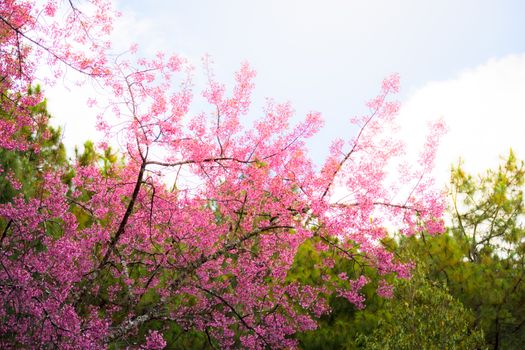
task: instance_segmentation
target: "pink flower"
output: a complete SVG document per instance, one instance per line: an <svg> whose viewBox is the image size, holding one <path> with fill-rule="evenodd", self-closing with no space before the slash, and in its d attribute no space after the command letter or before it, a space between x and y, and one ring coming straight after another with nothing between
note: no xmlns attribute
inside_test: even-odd
<svg viewBox="0 0 525 350"><path fill-rule="evenodd" d="M377 294L382 297L385 298L389 299L393 297L393 286L384 280L381 280L377 289Z"/></svg>
<svg viewBox="0 0 525 350"><path fill-rule="evenodd" d="M162 334L155 330L152 331L150 330L148 335L146 339L146 345L142 347L143 349L152 350L161 350L165 348L166 344L167 344L162 335Z"/></svg>

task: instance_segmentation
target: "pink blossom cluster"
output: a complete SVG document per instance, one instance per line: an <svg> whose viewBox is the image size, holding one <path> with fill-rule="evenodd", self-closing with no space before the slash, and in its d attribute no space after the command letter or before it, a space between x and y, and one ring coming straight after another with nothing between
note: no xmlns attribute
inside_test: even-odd
<svg viewBox="0 0 525 350"><path fill-rule="evenodd" d="M44 97L26 92L34 77L35 59L46 56L58 74L65 69L74 69L99 80L112 98L97 124L106 136L97 149L102 155L115 136L122 142L122 160L110 163L70 164L75 173L68 186L61 180L69 169L62 167L48 167L38 175L35 194L27 196L12 175L5 177L19 193L11 200L0 204L0 335L0 347L106 348L110 344L133 344L146 349L161 349L169 345L162 334L175 324L182 329L199 331L220 348L296 348L295 333L315 329L317 318L329 312L328 299L333 294L344 298L359 308L366 306L361 290L370 280L364 276L348 277L349 270L330 277L336 259L357 260L376 269L380 275L410 276L410 266L397 261L380 243L387 236L386 223L395 223L404 235L424 230L434 233L442 231L443 200L432 184L430 173L438 139L444 128L440 123L434 127L417 166L402 168L403 181L413 187L408 196L398 199L399 188L387 186L388 161L403 157L403 142L390 135L399 106L390 97L399 90L399 78L396 74L384 80L380 94L369 103L370 113L352 121L360 128L354 139L335 141L324 164L319 170L308 156L306 141L322 127L321 114L313 112L292 127L293 107L269 100L260 117L251 121L248 113L256 73L245 63L235 76L235 86L231 92L214 78L209 61L206 65L209 83L203 94L210 106L199 114L189 113L192 99L190 66L182 57L159 54L153 58L137 58L133 53L110 64L106 58L104 36L111 28L111 15L106 1L88 0L90 14L71 6L64 24L54 17L60 10L56 2L48 0L39 11L32 2L7 0L0 3L0 46L5 55L1 57L2 94L15 98L0 108L11 113L10 118L0 119L0 149L32 152L33 136L47 124L47 115L35 120L33 107ZM333 259L323 259L317 267L327 273L319 283L293 279L290 273L299 252L309 242L319 254L330 252ZM391 298L392 287L382 280L376 293ZM334 200L338 188L344 188L347 194L342 201ZM119 118L119 125L109 125L108 118ZM44 14L50 20L41 22L37 14ZM25 43L18 52L17 39ZM0 175L9 174L10 169L1 169ZM67 44L71 38L81 46ZM17 132L23 126L30 134Z"/></svg>

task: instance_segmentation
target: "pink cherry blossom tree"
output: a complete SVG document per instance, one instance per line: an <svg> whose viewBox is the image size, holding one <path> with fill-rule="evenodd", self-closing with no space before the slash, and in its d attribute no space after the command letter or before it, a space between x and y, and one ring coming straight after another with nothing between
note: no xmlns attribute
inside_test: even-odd
<svg viewBox="0 0 525 350"><path fill-rule="evenodd" d="M44 97L25 93L33 81L37 60L45 58L57 75L71 68L99 81L111 97L97 124L107 137L97 146L101 155L117 137L123 150L122 160L102 165L99 161L70 164L75 173L70 183L62 181L68 167L42 167L34 196L20 193L6 203L0 203L0 330L2 347L106 348L109 344L156 349L167 346L163 334L173 325L205 334L212 348L295 348L294 333L316 328L316 318L328 312L327 297L337 295L362 308L365 302L359 290L369 282L365 275L350 280L344 272L319 284L290 279L288 273L301 246L313 242L317 252L331 252L333 259L324 259L319 269L329 272L335 258L359 261L377 269L381 275L410 276L410 266L396 260L381 244L389 226L407 235L423 230L437 233L442 230L443 195L433 187L430 172L439 136L444 130L442 123L434 123L417 165L403 163L403 143L393 134L398 104L390 99L400 88L397 74L384 80L379 95L368 103L370 113L351 121L359 130L351 140L334 140L328 157L319 170L309 157L305 142L323 126L320 113L309 113L302 122L291 126L292 106L269 101L257 118L248 115L255 73L246 63L238 70L232 92L215 80L207 63L209 86L203 93L210 106L199 114L189 113L192 99L190 66L182 57L159 54L153 58L141 58L132 53L109 61L103 34L109 33L112 19L106 2L91 0L83 10L69 1L63 10L52 0L39 7L30 1L5 0L0 6L0 29L2 112L0 127L2 149L27 154L38 151L39 143L18 130L36 130L47 123L47 118L37 118L31 108ZM56 11L67 11L66 23L53 19ZM379 293L390 288L383 280ZM119 118L114 126L106 121ZM16 189L17 178L9 178ZM8 177L10 169L0 169Z"/></svg>

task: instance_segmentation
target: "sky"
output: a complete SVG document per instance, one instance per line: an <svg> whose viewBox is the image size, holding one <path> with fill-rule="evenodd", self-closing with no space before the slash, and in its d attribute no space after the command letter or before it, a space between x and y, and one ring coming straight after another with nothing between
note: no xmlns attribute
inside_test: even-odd
<svg viewBox="0 0 525 350"><path fill-rule="evenodd" d="M292 102L298 121L312 110L321 112L325 120L325 128L308 144L318 165L327 153L331 139L338 137L349 138L356 132L348 122L351 117L366 113L365 102L377 94L383 78L396 71L401 76L402 90L398 97L402 105L399 119L409 148L417 150L425 132L427 121L442 117L450 128L439 151L436 173L439 181L446 182L451 164L462 158L468 171L478 172L497 164L499 155L506 155L511 146L520 158L525 159L525 66L525 1L448 0L434 1L408 0L371 0L365 1L343 0L303 1L287 0L199 0L189 1L171 0L116 0L116 6L122 13L113 34L116 51L126 49L135 41L141 48L141 53L151 55L159 51L181 54L197 68L195 79L197 90L203 80L201 58L208 53L214 60L214 71L220 81L231 84L233 75L243 61L248 61L257 72L252 118L259 114L266 98ZM55 122L65 128L65 141L69 148L95 136L93 112L84 107L87 93L71 85L66 88L58 85L47 92L49 108L56 118Z"/></svg>

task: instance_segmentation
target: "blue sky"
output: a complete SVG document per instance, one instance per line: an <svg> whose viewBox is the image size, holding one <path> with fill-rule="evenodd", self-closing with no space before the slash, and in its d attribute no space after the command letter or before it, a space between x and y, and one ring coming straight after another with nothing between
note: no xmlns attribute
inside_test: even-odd
<svg viewBox="0 0 525 350"><path fill-rule="evenodd" d="M311 110L321 111L326 121L326 127L310 144L315 158L319 160L325 155L330 138L350 136L354 131L349 127L348 118L365 111L364 102L376 94L383 78L393 72L400 73L402 80L401 102L411 106L412 116L401 116L410 126L414 118L450 118L452 127L460 117L462 128L472 124L469 111L498 110L489 106L507 105L512 107L508 121L514 129L525 126L525 112L518 96L525 89L520 77L525 69L525 1L443 0L439 1L397 0L342 1L332 0L317 1L273 0L260 1L234 0L183 1L151 0L118 0L115 5L124 14L114 33L117 50L126 48L136 41L147 55L160 51L178 53L188 58L199 71L202 56L209 53L215 61L215 71L220 80L228 83L242 61L248 61L258 72L252 114L256 116L266 97L293 103L298 119ZM475 150L462 152L462 144L469 141L455 140L453 144L445 147L444 163L450 164L460 155L471 158ZM487 130L501 121L501 116L485 117ZM75 122L69 119L65 129L75 129ZM495 153L504 153L508 147L502 144ZM471 90L483 89L483 94L473 95ZM470 109L460 101L479 105ZM508 88L516 94L500 94ZM514 100L508 101L504 95L513 95ZM457 135L464 135L466 130L457 130ZM473 77L473 71L486 78ZM495 84L500 93L490 90ZM457 98L457 94L465 94L464 98ZM195 77L199 86L199 74ZM457 91L450 97L449 91Z"/></svg>
<svg viewBox="0 0 525 350"><path fill-rule="evenodd" d="M262 92L294 100L309 96L300 104L310 107L345 108L340 101L349 99L358 104L373 94L379 81L391 72L399 72L403 78L406 92L419 87L428 81L450 78L463 69L479 65L490 59L525 52L525 1L446 0L438 1L405 0L401 1L370 0L366 1L338 0L311 1L279 0L253 1L238 0L186 1L139 1L119 0L118 5L125 15L132 13L137 20L147 23L148 29L142 38L164 50L171 50L196 59L207 53L211 54L217 63L217 70L227 76L243 59L251 62L259 72L259 85Z"/></svg>

